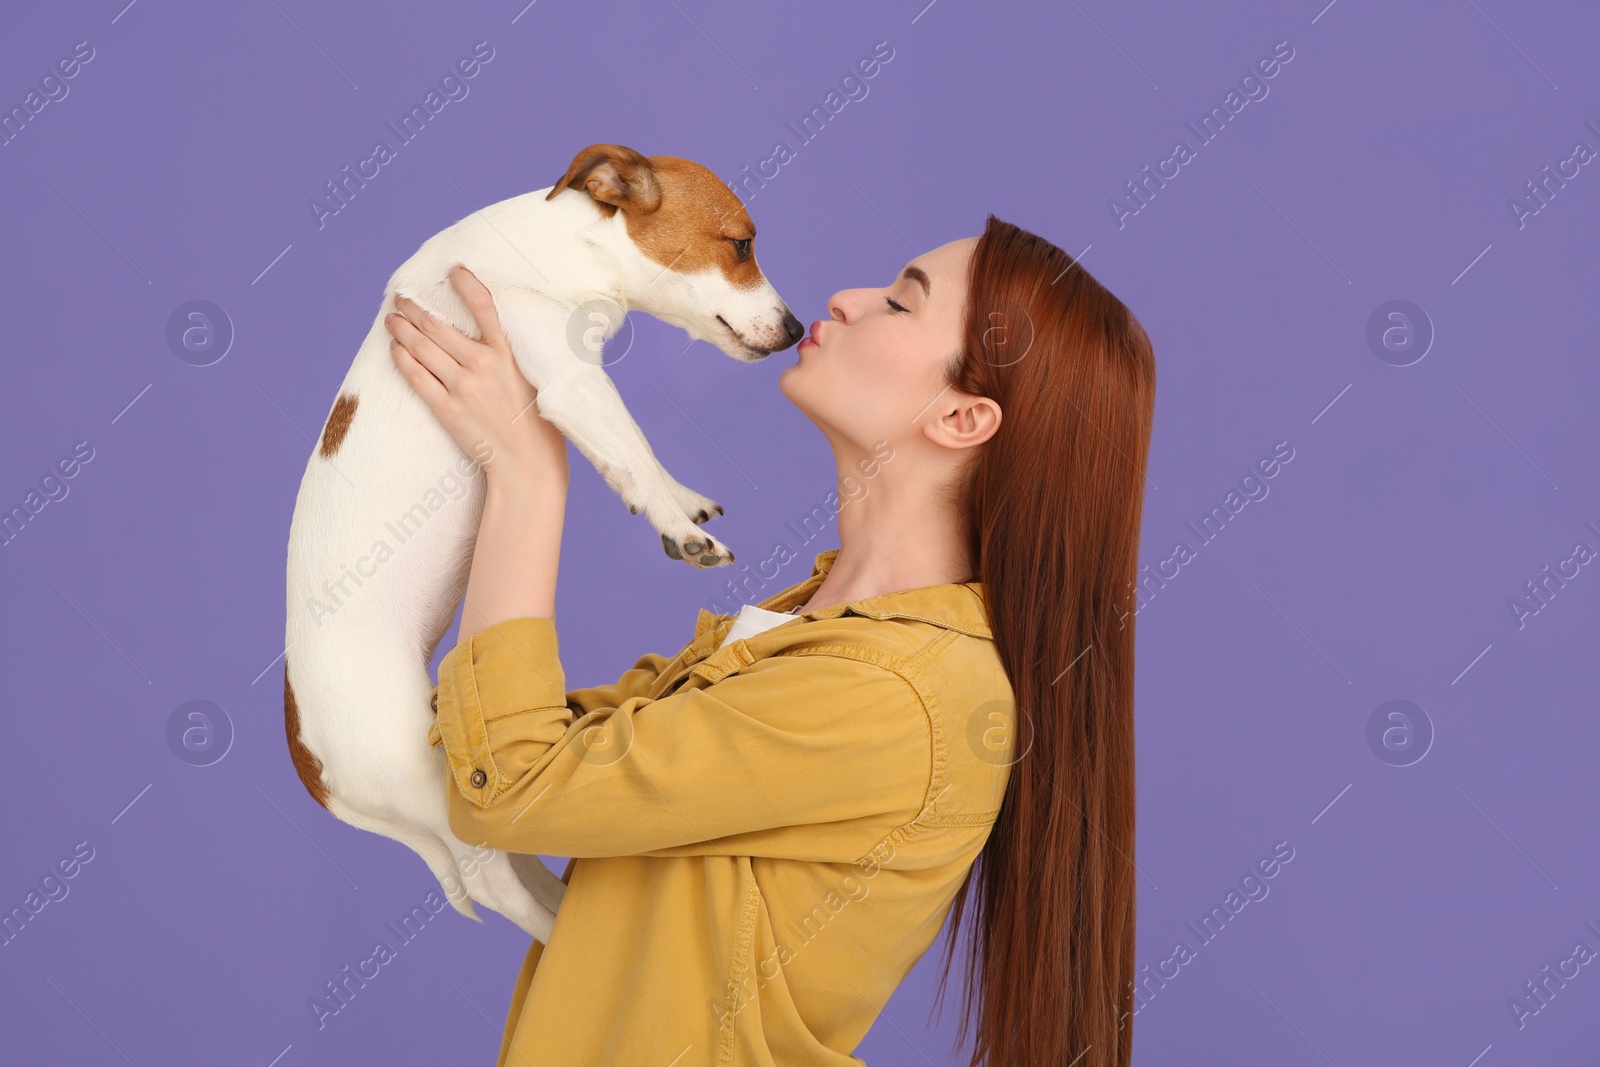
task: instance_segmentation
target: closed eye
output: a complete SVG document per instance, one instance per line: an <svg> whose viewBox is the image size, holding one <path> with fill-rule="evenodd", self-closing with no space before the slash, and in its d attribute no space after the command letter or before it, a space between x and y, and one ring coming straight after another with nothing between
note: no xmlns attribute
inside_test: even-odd
<svg viewBox="0 0 1600 1067"><path fill-rule="evenodd" d="M900 305L894 300L891 297L885 296L885 300L892 310L901 313L906 312L910 310Z"/></svg>

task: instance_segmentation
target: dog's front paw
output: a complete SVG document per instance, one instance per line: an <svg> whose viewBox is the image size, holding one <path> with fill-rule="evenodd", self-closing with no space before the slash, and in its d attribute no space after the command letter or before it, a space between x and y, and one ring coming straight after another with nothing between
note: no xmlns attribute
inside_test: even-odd
<svg viewBox="0 0 1600 1067"><path fill-rule="evenodd" d="M731 551L702 532L698 531L679 540L668 534L661 534L664 551L671 558L684 561L697 568L707 569L734 562L735 556Z"/></svg>
<svg viewBox="0 0 1600 1067"><path fill-rule="evenodd" d="M710 498L674 482L671 486L673 495L686 517L697 525L705 522L714 516L725 514L722 506Z"/></svg>

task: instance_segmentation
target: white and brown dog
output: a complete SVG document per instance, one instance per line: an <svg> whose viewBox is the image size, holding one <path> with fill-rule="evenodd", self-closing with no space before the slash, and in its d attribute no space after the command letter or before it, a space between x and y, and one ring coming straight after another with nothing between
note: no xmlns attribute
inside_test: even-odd
<svg viewBox="0 0 1600 1067"><path fill-rule="evenodd" d="M394 366L383 321L400 293L471 337L479 337L475 321L448 281L449 268L462 263L490 290L518 367L537 391L537 410L575 444L630 507L659 530L667 554L701 568L732 562L733 554L697 527L722 507L677 482L659 463L602 366L600 344L615 333L629 309L646 311L744 362L757 361L798 341L804 330L758 267L751 245L756 231L739 198L706 168L684 158L642 155L621 145L597 144L580 151L557 185L492 204L428 239L389 279L381 306L337 394L297 495L288 543L285 709L289 749L300 778L314 799L351 825L399 840L420 854L460 912L476 919L473 901L500 912L540 941L547 940L565 884L538 860L470 846L454 837L447 824L447 768L442 754L429 746L431 659L464 593L483 498L484 478Z"/></svg>

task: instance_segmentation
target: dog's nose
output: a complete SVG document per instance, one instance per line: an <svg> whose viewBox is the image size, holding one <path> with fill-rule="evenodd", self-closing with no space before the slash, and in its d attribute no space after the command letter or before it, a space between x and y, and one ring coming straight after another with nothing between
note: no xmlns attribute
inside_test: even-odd
<svg viewBox="0 0 1600 1067"><path fill-rule="evenodd" d="M788 340L790 344L797 342L805 333L805 329L801 322L789 311L785 309L783 324Z"/></svg>

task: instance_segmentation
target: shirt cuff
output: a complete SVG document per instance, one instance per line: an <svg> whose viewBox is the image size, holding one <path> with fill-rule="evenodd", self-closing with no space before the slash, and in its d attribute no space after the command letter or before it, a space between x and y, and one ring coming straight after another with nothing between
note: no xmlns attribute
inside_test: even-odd
<svg viewBox="0 0 1600 1067"><path fill-rule="evenodd" d="M564 717L570 717L553 618L523 617L495 623L456 645L441 661L436 690L436 719L428 734L430 745L443 746L452 777L463 797L481 809L515 782L501 772L490 738L490 724L520 714L558 709Z"/></svg>

